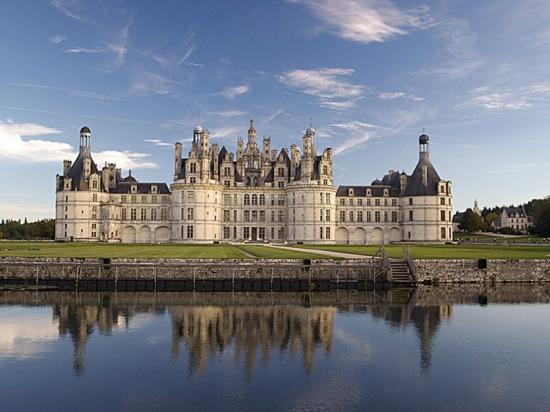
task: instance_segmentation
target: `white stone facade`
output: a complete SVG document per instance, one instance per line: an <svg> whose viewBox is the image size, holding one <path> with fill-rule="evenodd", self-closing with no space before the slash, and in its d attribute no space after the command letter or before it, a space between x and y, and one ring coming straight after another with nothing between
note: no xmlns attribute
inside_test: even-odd
<svg viewBox="0 0 550 412"><path fill-rule="evenodd" d="M246 147L242 139L238 139L236 156L216 144L210 145L208 130L197 126L193 133L193 141L187 157L183 158L183 146L176 142L174 179L169 189L165 183L140 183L130 174L124 179L115 164L108 164L100 171L92 160L90 147L91 133L87 127L82 128L80 152L75 162L65 161L63 175L57 175L56 198L56 239L66 241L101 241L131 243L173 242L196 243L255 241L279 243L376 244L404 241L413 242L443 242L452 240L452 204L451 183L440 178L429 160L429 138L425 135L420 136L420 159L412 175L391 171L381 180L376 180L367 186L333 186L333 153L330 147L318 155L314 145L315 131L310 127L304 135L302 151L295 145L278 152L272 148L270 138L264 138L261 150L257 144L254 123L251 118Z"/></svg>

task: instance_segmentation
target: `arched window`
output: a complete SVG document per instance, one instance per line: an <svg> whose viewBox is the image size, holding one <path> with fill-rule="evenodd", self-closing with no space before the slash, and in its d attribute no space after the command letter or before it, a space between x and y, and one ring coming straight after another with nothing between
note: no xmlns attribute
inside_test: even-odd
<svg viewBox="0 0 550 412"><path fill-rule="evenodd" d="M252 205L257 206L258 204L258 198L257 194L253 194L252 197Z"/></svg>
<svg viewBox="0 0 550 412"><path fill-rule="evenodd" d="M250 196L249 194L245 194L244 197L244 205L250 205Z"/></svg>
<svg viewBox="0 0 550 412"><path fill-rule="evenodd" d="M265 205L265 196L264 194L260 194L259 201L260 205L263 205L261 206Z"/></svg>

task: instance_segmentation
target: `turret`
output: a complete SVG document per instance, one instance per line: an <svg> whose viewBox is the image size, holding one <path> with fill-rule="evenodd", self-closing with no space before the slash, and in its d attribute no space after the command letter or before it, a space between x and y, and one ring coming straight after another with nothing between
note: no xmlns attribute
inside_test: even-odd
<svg viewBox="0 0 550 412"><path fill-rule="evenodd" d="M91 151L91 130L86 126L85 126L81 128L80 133L80 154L84 156L90 155Z"/></svg>
<svg viewBox="0 0 550 412"><path fill-rule="evenodd" d="M208 154L209 150L209 131L206 129L204 129L201 134L201 147L204 154Z"/></svg>
<svg viewBox="0 0 550 412"><path fill-rule="evenodd" d="M256 130L254 126L254 120L252 116L250 118L250 123L248 131L248 146L251 147L255 147L256 145Z"/></svg>
<svg viewBox="0 0 550 412"><path fill-rule="evenodd" d="M266 137L263 138L263 153L264 161L269 161L271 153L270 152L270 138L266 136Z"/></svg>
<svg viewBox="0 0 550 412"><path fill-rule="evenodd" d="M423 134L419 136L419 154L420 160L429 160L429 137L428 135L423 133Z"/></svg>
<svg viewBox="0 0 550 412"><path fill-rule="evenodd" d="M72 161L70 160L64 160L63 163L63 175L66 176L71 168L72 165Z"/></svg>
<svg viewBox="0 0 550 412"><path fill-rule="evenodd" d="M239 137L237 140L237 161L242 161L243 151L243 141L242 137Z"/></svg>
<svg viewBox="0 0 550 412"><path fill-rule="evenodd" d="M181 172L182 166L182 150L183 148L181 143L180 142L176 142L175 147L175 167L174 180L178 179L179 176Z"/></svg>

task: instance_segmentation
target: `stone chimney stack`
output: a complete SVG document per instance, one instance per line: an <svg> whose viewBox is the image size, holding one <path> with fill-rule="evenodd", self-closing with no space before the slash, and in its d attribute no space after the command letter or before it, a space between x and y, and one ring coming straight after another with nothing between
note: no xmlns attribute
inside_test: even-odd
<svg viewBox="0 0 550 412"><path fill-rule="evenodd" d="M64 160L63 163L63 175L66 177L72 165L72 161L70 160Z"/></svg>

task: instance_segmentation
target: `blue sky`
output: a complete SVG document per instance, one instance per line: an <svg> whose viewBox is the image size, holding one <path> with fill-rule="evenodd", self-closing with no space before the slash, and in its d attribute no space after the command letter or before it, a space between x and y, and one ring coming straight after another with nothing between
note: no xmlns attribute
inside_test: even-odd
<svg viewBox="0 0 550 412"><path fill-rule="evenodd" d="M0 125L0 218L49 217L54 215L54 178L62 170L62 159L76 157L79 127L87 125L93 130L92 148L98 164L111 159L143 181L171 181L173 173L173 142L180 140L186 151L197 117L211 132L212 139L234 151L237 136L245 136L250 114L255 116L258 136L269 135L276 149L300 141L311 119L317 131L317 150L330 146L335 150L335 180L337 184L368 184L391 169L411 172L417 162L417 138L424 127L431 138L432 160L441 176L454 182L455 207L462 210L478 198L480 205L511 204L550 194L550 115L550 2L542 0L450 1L328 0L250 1L174 1L31 0L2 3L0 17Z"/></svg>

